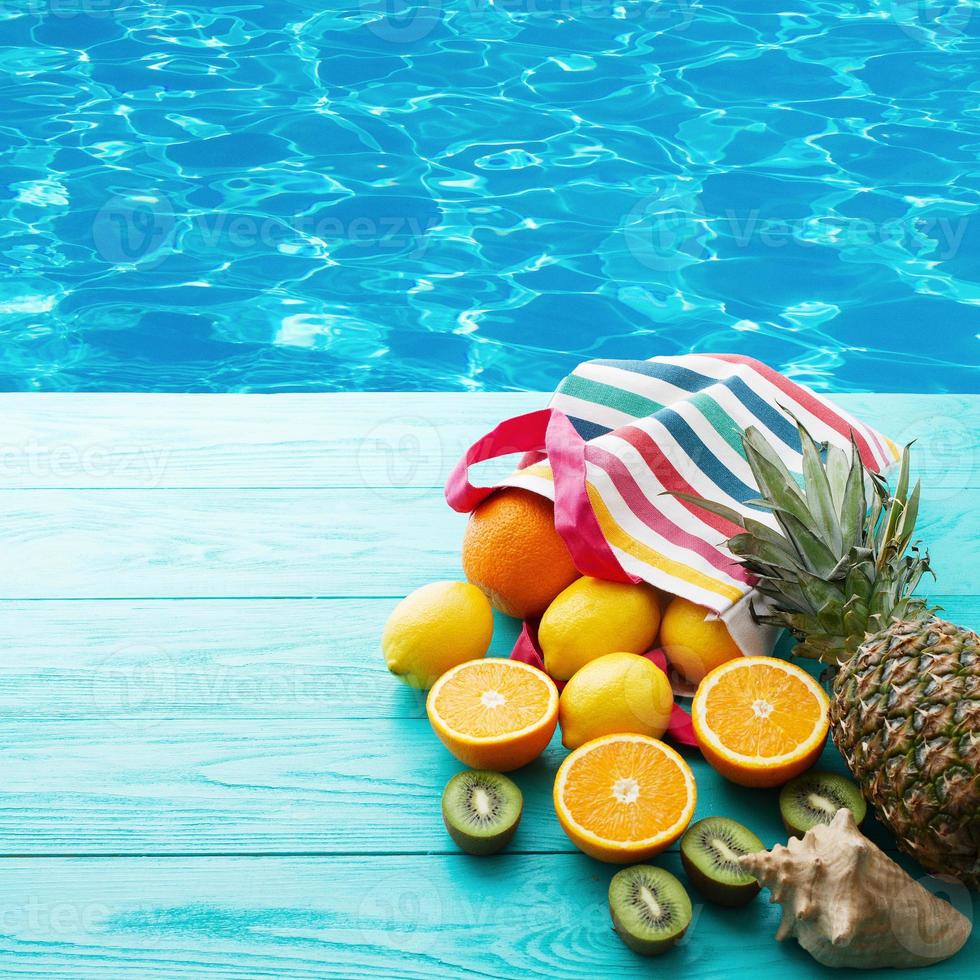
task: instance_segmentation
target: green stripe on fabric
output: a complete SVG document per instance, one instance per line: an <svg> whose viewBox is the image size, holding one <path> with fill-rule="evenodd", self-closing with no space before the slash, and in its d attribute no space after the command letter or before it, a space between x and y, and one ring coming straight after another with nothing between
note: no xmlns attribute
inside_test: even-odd
<svg viewBox="0 0 980 980"><path fill-rule="evenodd" d="M724 441L743 458L747 458L742 442L740 426L731 417L714 399L707 395L699 392L689 399L697 408Z"/></svg>
<svg viewBox="0 0 980 980"><path fill-rule="evenodd" d="M656 413L667 406L623 388L579 376L574 374L567 377L560 385L559 392L604 406L619 410L638 419ZM702 392L691 393L688 400L694 405L717 433L741 458L747 459L741 437L742 429L712 397Z"/></svg>
<svg viewBox="0 0 980 980"><path fill-rule="evenodd" d="M569 375L561 384L558 391L563 394L578 398L621 411L635 418L641 418L659 412L664 406L652 400L620 388L574 375Z"/></svg>

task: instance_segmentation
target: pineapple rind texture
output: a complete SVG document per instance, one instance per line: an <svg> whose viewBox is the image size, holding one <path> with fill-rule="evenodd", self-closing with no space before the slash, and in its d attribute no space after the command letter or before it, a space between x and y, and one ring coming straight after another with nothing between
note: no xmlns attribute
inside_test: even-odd
<svg viewBox="0 0 980 980"><path fill-rule="evenodd" d="M835 679L831 710L831 731L836 745L881 820L893 828L899 847L930 871L956 877L972 888L980 888L980 638L976 633L935 617L922 621L899 621L866 640L852 659L841 666Z"/></svg>

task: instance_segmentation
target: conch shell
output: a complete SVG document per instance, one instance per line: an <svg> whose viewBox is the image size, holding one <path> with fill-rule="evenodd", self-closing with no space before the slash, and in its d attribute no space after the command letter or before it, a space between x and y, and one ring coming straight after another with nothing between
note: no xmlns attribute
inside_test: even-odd
<svg viewBox="0 0 980 980"><path fill-rule="evenodd" d="M840 809L829 825L817 825L800 840L792 838L787 845L741 857L738 862L772 892L770 902L782 905L783 913L776 940L793 937L821 964L831 967L870 968L923 966L946 959L961 949L971 932L972 922L946 902L934 896L859 832L850 809Z"/></svg>

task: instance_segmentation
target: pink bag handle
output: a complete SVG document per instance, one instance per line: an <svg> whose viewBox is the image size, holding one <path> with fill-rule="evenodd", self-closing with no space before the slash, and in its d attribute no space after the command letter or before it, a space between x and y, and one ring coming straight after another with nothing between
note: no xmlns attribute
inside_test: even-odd
<svg viewBox="0 0 980 980"><path fill-rule="evenodd" d="M553 473L555 492L555 526L568 548L577 569L584 574L608 580L637 583L643 580L624 571L606 541L588 496L586 480L586 443L565 414L554 408L547 408L506 420L473 444L454 468L446 484L445 497L450 507L457 512L468 513L495 491L496 487L477 487L469 481L469 467L475 463L519 452L529 454L546 453ZM536 624L525 622L510 657L544 670L544 662L536 641ZM689 714L675 703L666 735L678 744L692 746L696 744ZM661 651L651 651L646 656L666 673L666 660Z"/></svg>
<svg viewBox="0 0 980 980"><path fill-rule="evenodd" d="M565 414L554 408L546 408L506 420L474 443L452 471L445 488L445 497L450 507L458 512L470 512L494 491L496 487L477 487L470 482L468 471L472 464L518 452L528 453L545 452L551 465L555 491L555 527L567 546L576 567L582 574L613 581L637 583L641 580L623 569L606 541L588 496L586 481L585 442Z"/></svg>

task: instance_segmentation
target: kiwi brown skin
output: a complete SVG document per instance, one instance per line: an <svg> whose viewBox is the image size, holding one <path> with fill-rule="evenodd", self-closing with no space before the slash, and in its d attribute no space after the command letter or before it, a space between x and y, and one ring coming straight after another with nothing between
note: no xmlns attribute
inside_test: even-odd
<svg viewBox="0 0 980 980"><path fill-rule="evenodd" d="M515 822L508 830L494 838L483 838L467 835L452 825L445 817L444 811L444 820L448 832L457 846L466 853L476 856L485 856L497 853L507 847L515 835L519 822Z"/></svg>
<svg viewBox="0 0 980 980"><path fill-rule="evenodd" d="M487 771L467 770L451 778L442 797L442 817L447 830L454 843L463 851L474 856L487 856L503 850L512 840L520 823L523 812L523 799L519 790L513 782L501 774ZM487 778L497 783L505 783L516 797L518 803L516 814L509 825L501 828L500 832L492 835L469 833L461 826L451 807L452 789L457 780L477 777Z"/></svg>
<svg viewBox="0 0 980 980"><path fill-rule="evenodd" d="M663 954L672 947L683 937L690 925L692 917L692 908L688 896L681 883L672 875L662 869L651 866L640 865L624 869L618 873L610 884L609 899L609 907L614 929L628 948L643 956L657 956ZM636 873L650 873L658 879L662 888L669 881L668 890L672 889L674 894L668 897L673 907L672 914L685 921L674 932L657 938L649 938L638 935L617 909L614 899L615 881L623 876Z"/></svg>
<svg viewBox="0 0 980 980"><path fill-rule="evenodd" d="M760 891L762 886L756 881L740 885L725 885L715 881L701 871L681 852L681 858L683 867L687 876L697 891L707 899L716 904L731 908L741 907L751 902Z"/></svg>
<svg viewBox="0 0 980 980"><path fill-rule="evenodd" d="M610 906L611 915L615 930L625 945L638 954L646 956L657 956L663 954L678 942L687 931L688 925L674 936L663 940L644 940L633 935L625 926L616 913L614 909Z"/></svg>
<svg viewBox="0 0 980 980"><path fill-rule="evenodd" d="M753 879L742 882L729 882L716 879L699 867L688 851L700 829L710 821L721 821L730 828L730 833L740 835L737 852L751 853L765 848L762 841L747 828L735 821L725 818L705 818L690 826L681 841L680 856L685 872L695 889L708 900L716 904L732 908L742 907L754 899L761 889L759 882ZM751 878L745 873L746 880Z"/></svg>

